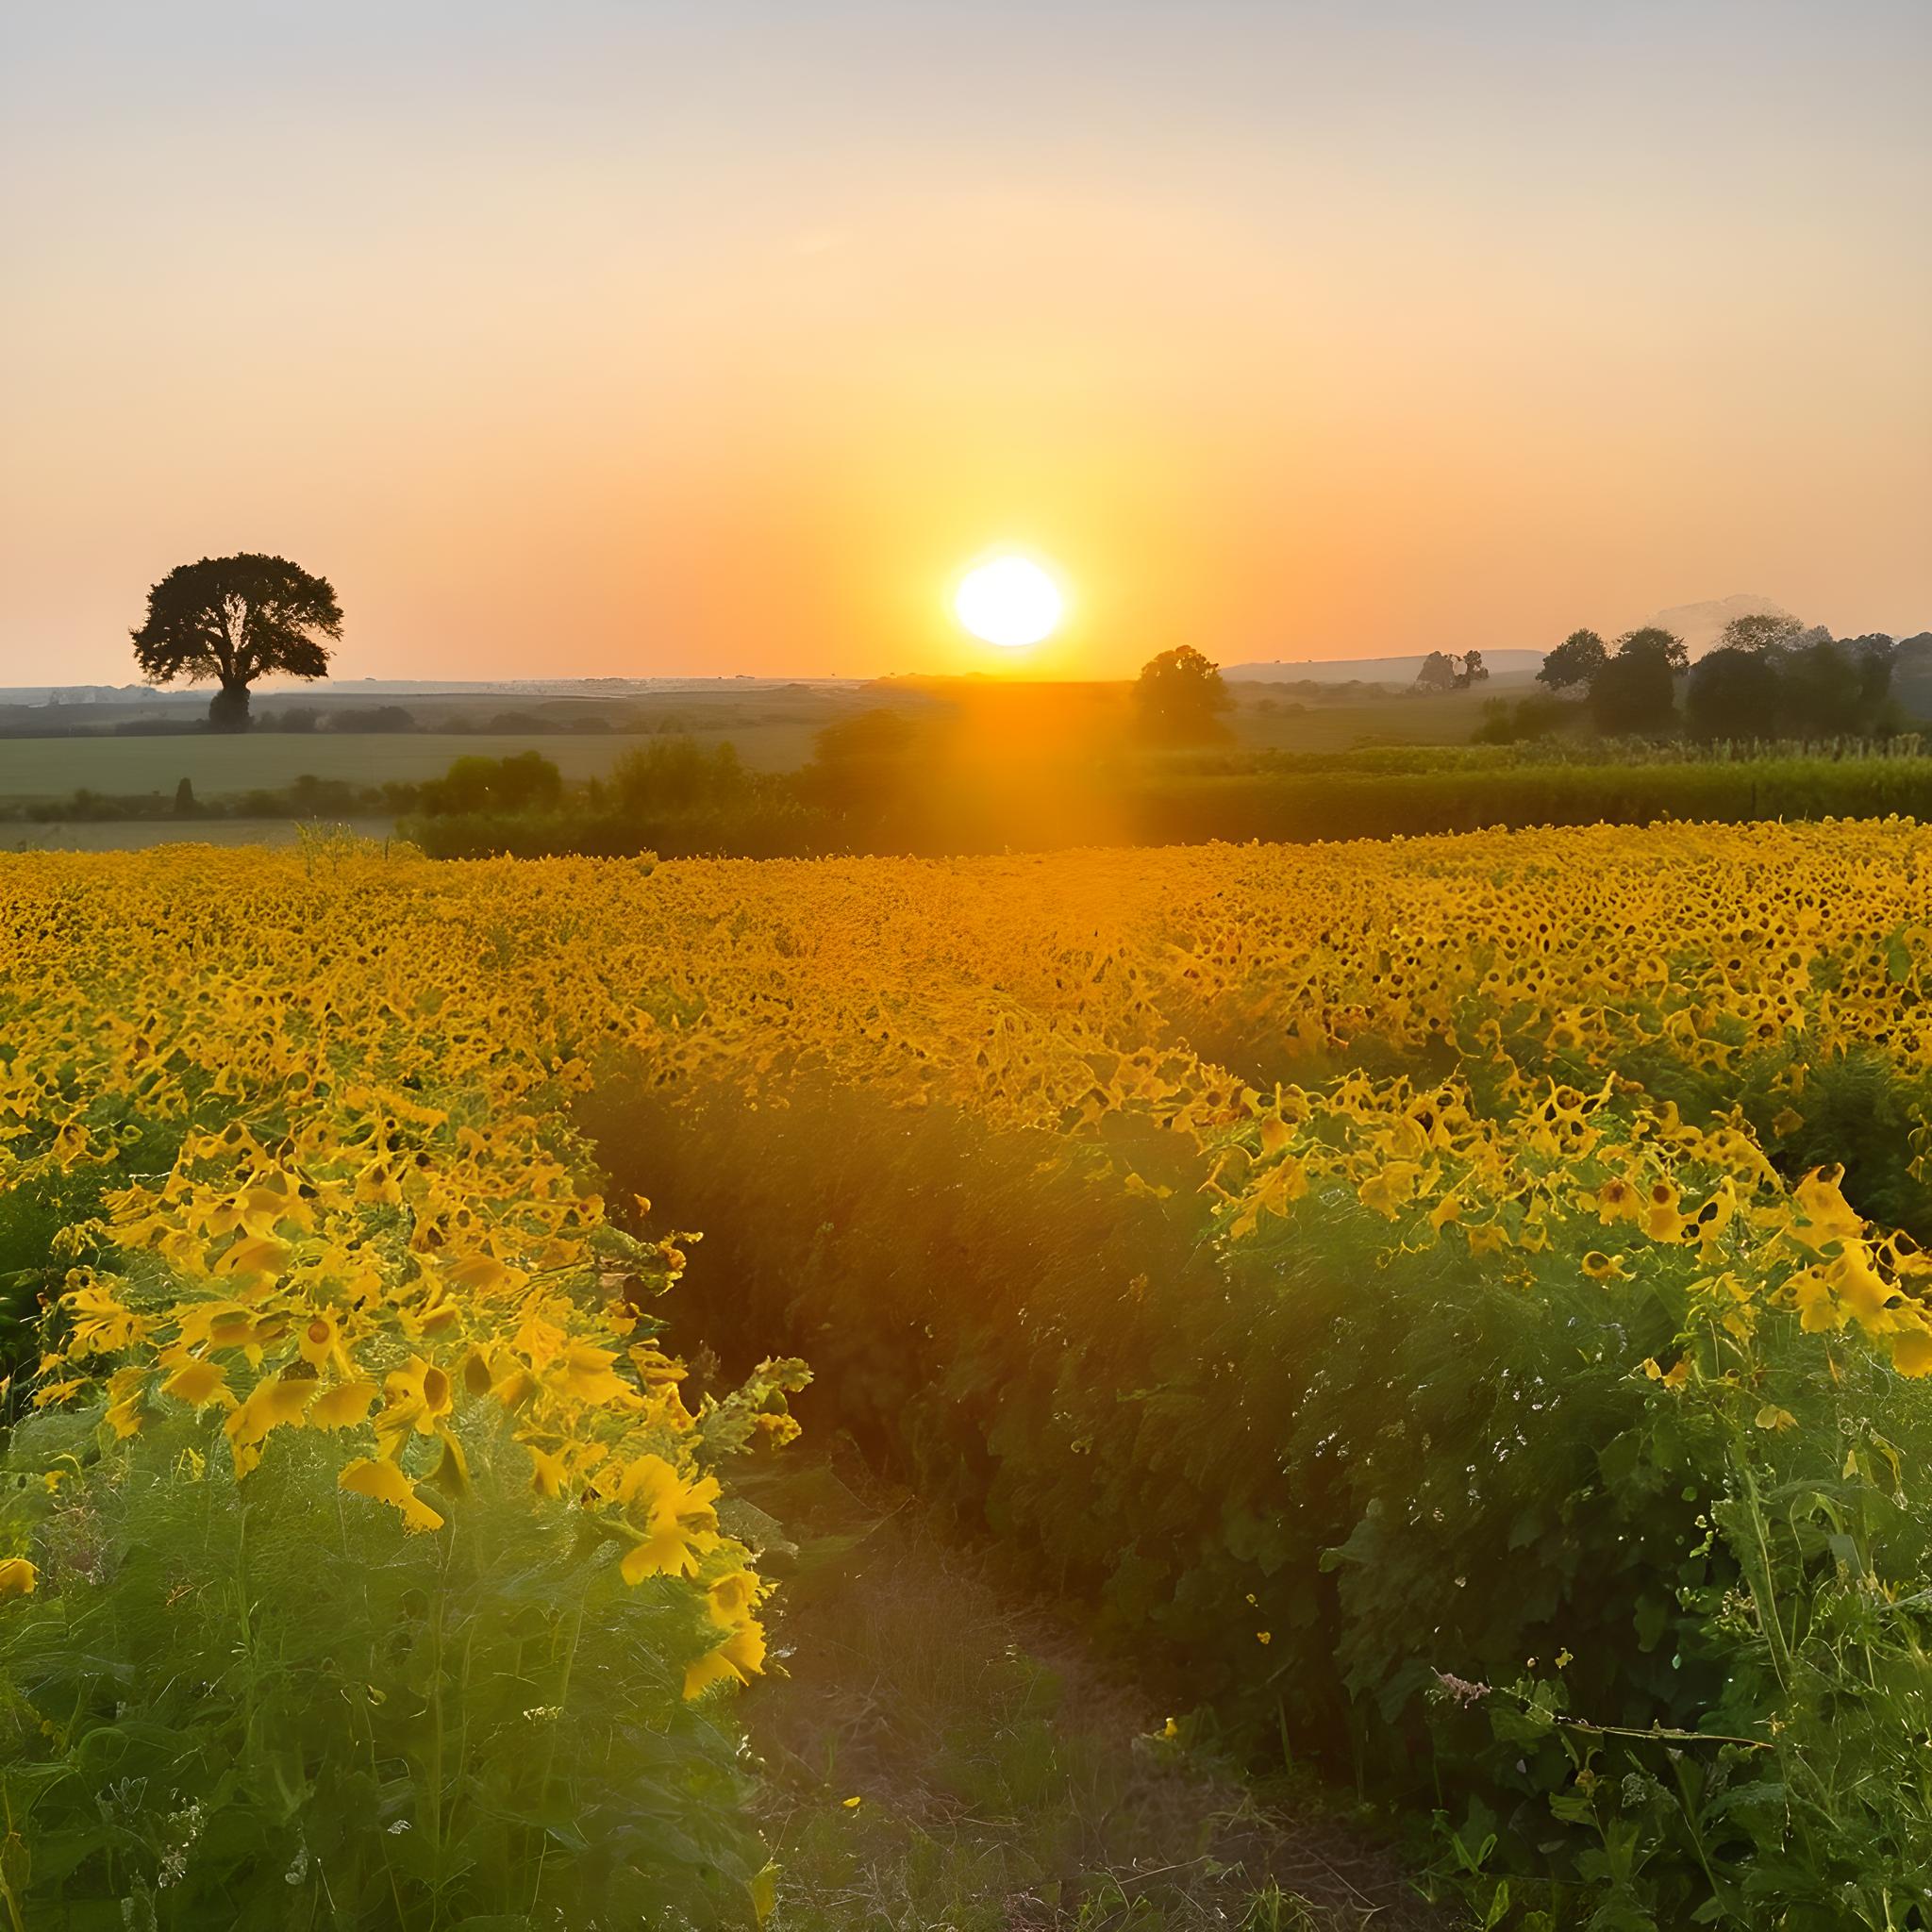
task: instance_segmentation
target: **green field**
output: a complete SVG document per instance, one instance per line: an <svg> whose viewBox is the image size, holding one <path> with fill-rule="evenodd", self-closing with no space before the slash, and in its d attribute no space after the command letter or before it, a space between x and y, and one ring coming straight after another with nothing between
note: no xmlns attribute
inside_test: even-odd
<svg viewBox="0 0 1932 1932"><path fill-rule="evenodd" d="M1310 703L1279 695L1275 688L1241 682L1230 687L1237 702L1228 721L1240 747L1304 753L1343 751L1368 745L1442 745L1469 742L1481 723L1485 704L1494 697L1519 698L1536 688L1531 678L1517 676L1491 680L1470 690L1427 695L1392 694L1386 697ZM1274 709L1260 708L1272 698Z"/></svg>
<svg viewBox="0 0 1932 1932"><path fill-rule="evenodd" d="M441 774L459 756L496 758L535 748L574 782L600 775L629 747L658 741L665 727L676 728L704 745L731 742L747 767L761 771L792 770L809 760L817 729L858 708L849 693L797 697L777 713L767 697L682 705L656 732L314 732L300 735L260 731L234 738L200 734L0 739L0 807L65 798L81 789L108 795L171 794L185 776L205 802L260 789L280 790L301 774L364 785L419 781ZM1269 687L1243 686L1229 722L1240 749L1330 752L1368 744L1448 744L1468 741L1480 718L1482 692L1309 705L1270 696ZM877 701L898 709L924 708L902 694L881 692Z"/></svg>
<svg viewBox="0 0 1932 1932"><path fill-rule="evenodd" d="M601 775L626 748L656 741L650 735L620 733L512 736L446 733L253 735L230 738L201 735L0 740L0 802L62 798L82 788L108 794L171 793L184 775L204 800L258 789L283 789L301 774L371 786L392 780L418 781L441 774L460 756L497 758L534 747L575 781ZM753 725L722 732L692 732L704 742L728 737L747 763L760 769L786 769L809 758L811 731L797 725Z"/></svg>

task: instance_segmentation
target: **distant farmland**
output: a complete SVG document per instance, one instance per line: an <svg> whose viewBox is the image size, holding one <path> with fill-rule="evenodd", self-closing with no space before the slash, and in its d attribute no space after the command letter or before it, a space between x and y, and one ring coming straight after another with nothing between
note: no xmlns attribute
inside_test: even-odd
<svg viewBox="0 0 1932 1932"><path fill-rule="evenodd" d="M886 690L867 701L814 693L793 700L775 717L769 698L728 698L668 708L653 732L253 732L234 739L204 734L0 738L0 807L70 798L77 789L119 796L172 791L187 776L199 799L210 801L258 789L280 790L301 774L366 786L440 776L459 756L497 757L535 748L575 782L606 774L622 751L679 730L707 745L729 741L748 767L763 771L793 770L811 758L816 730L872 703L900 710L922 710L929 699ZM1480 720L1483 699L1491 693L1515 694L1525 681L1497 679L1490 688L1431 696L1353 696L1308 704L1303 692L1254 683L1236 687L1237 708L1229 719L1237 747L1255 750L1335 753L1365 743L1440 744L1466 741Z"/></svg>
<svg viewBox="0 0 1932 1932"><path fill-rule="evenodd" d="M299 774L371 786L391 781L419 781L441 774L460 756L497 758L534 747L575 781L601 774L630 746L657 741L646 734L278 733L256 732L234 738L202 735L0 740L0 802L68 798L78 788L117 795L173 791L185 775L200 799L288 786ZM810 731L800 726L752 725L691 734L709 741L728 737L747 763L767 770L791 767L810 757Z"/></svg>

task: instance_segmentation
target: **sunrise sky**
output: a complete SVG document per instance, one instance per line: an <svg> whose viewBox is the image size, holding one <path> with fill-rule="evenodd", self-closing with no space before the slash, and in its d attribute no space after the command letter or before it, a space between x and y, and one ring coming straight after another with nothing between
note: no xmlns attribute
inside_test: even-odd
<svg viewBox="0 0 1932 1932"><path fill-rule="evenodd" d="M1662 606L1751 591L1842 632L1932 627L1932 8L1917 1L1294 5L1289 0L854 0L75 4L0 13L0 684L132 680L126 640L149 584L176 561L239 549L275 550L333 578L348 616L345 675L834 674L987 667L999 654L961 634L946 598L967 562L1008 543L1053 559L1072 591L1069 623L1029 669L1111 676L1180 641L1224 660L1548 644L1578 623L1618 628Z"/></svg>

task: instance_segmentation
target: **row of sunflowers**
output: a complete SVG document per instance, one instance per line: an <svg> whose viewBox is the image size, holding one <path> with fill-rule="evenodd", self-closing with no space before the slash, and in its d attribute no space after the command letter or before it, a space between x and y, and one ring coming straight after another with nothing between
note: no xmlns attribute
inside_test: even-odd
<svg viewBox="0 0 1932 1932"><path fill-rule="evenodd" d="M743 1818L743 1768L726 1693L767 1667L767 1521L732 1491L733 1470L788 1440L803 1363L763 1358L738 1386L694 1393L675 1352L705 1339L703 1298L676 1290L691 1334L667 1333L657 1309L695 1252L634 1198L611 1210L575 1109L619 1083L679 1108L727 1092L772 1132L823 1093L1102 1155L1110 1198L1168 1218L1199 1211L1231 1268L1267 1274L1340 1229L1382 1271L1458 1269L1531 1296L1573 1276L1613 1303L1669 1277L1674 1315L1632 1364L1659 1403L1733 1389L1781 1440L1799 1414L1750 1363L1765 1324L1907 1382L1932 1369L1917 1134L1932 1035L1922 993L1932 835L1904 823L1499 834L1382 846L1202 848L954 861L435 863L362 845L13 858L0 868L0 1264L32 1334L19 1344L0 1584L16 1641L6 1660L17 1754L0 1893L22 1924L47 1901L142 1894L158 1924L240 1895L253 1874L391 1900L404 1924L442 1924L527 1889L530 1910L690 1896L696 1916L768 1911L774 1881ZM162 1794L124 1719L145 1672L186 1657L207 1709L227 1693L205 1656L232 1639L252 1673L224 1735L260 1739L264 1627L344 1703L335 1731L308 1734L225 1840L184 1784ZM303 1636L320 1564L391 1577L358 1685L342 1689L342 1626ZM371 1846L318 1819L331 1753L368 1759ZM1843 1146L1844 1068L1876 1064L1898 1127ZM632 1645L608 1661L623 1691L579 1719L589 1609ZM653 1820L626 1861L558 1818L619 1802ZM501 1721L482 1724L475 1657L498 1626L521 1633L502 1666ZM218 1574L285 1534L290 1573ZM492 1785L483 1735L520 1767L515 1804ZM470 1577L464 1665L444 1614ZM727 1141L706 1211L733 1212ZM166 1548L158 1524L178 1507L201 1540ZM627 1792L597 1791L601 1761L636 1764ZM113 1665L76 1680L82 1629Z"/></svg>

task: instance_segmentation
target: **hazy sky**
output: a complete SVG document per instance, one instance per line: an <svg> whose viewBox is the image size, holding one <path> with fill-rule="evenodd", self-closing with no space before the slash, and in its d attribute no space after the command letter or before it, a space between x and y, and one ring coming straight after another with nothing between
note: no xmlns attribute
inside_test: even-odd
<svg viewBox="0 0 1932 1932"><path fill-rule="evenodd" d="M958 566L1005 542L1056 558L1077 593L1074 622L1034 668L1115 674L1178 641L1226 659L1549 643L1578 623L1620 628L1661 606L1752 591L1842 631L1932 627L1932 7L1920 0L1387 5L1247 0L333 0L294 5L0 0L0 683L132 679L126 639L151 582L177 561L243 548L280 552L334 579L349 619L338 670L348 675L845 672L985 665L944 607Z"/></svg>

